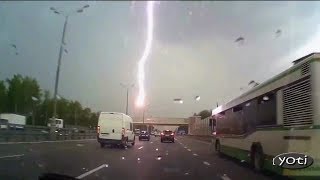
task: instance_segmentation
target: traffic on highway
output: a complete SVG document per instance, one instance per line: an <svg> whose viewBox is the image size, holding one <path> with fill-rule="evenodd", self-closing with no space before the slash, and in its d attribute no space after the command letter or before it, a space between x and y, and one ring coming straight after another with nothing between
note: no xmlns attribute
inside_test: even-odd
<svg viewBox="0 0 320 180"><path fill-rule="evenodd" d="M215 180L320 179L320 7L320 2L314 1L227 2L219 1L68 1L0 1L0 180L55 180L63 179L108 180L166 180L170 179L185 180Z"/></svg>

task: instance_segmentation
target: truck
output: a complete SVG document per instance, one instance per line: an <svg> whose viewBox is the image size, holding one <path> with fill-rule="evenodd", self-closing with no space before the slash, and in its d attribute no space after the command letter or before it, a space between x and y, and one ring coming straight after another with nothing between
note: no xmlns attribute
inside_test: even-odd
<svg viewBox="0 0 320 180"><path fill-rule="evenodd" d="M3 113L1 114L0 115L0 119L2 123L1 125L1 129L9 129L7 128L14 129L24 129L24 127L26 124L26 118L25 116L11 113Z"/></svg>
<svg viewBox="0 0 320 180"><path fill-rule="evenodd" d="M54 122L55 123L55 127L59 129L60 129L64 128L63 119L54 118L50 118L48 123L47 124L48 127L50 127L54 126Z"/></svg>

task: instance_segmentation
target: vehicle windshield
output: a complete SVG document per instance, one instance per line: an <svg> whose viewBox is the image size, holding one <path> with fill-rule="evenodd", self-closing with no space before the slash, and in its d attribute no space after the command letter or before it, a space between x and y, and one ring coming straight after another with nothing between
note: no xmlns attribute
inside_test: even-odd
<svg viewBox="0 0 320 180"><path fill-rule="evenodd" d="M0 180L21 179L38 179L42 173L64 174L80 179L114 180L175 179L187 179L260 180L284 178L320 179L320 1L0 1Z"/></svg>
<svg viewBox="0 0 320 180"><path fill-rule="evenodd" d="M4 119L0 119L0 123L3 124L9 123L8 122L8 120Z"/></svg>

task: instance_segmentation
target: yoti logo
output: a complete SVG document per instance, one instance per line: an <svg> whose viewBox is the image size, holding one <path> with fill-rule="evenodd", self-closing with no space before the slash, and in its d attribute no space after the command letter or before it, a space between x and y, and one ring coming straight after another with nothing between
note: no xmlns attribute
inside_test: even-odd
<svg viewBox="0 0 320 180"><path fill-rule="evenodd" d="M280 154L273 158L273 165L276 165L286 169L301 169L306 168L312 165L313 163L313 158L304 154L298 153L282 153L284 154Z"/></svg>

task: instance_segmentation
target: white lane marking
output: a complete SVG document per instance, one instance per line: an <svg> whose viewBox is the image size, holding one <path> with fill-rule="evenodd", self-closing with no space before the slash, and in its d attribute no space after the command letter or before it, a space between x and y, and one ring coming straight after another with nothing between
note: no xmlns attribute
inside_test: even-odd
<svg viewBox="0 0 320 180"><path fill-rule="evenodd" d="M231 180L225 173L222 177L221 175L221 179L224 180Z"/></svg>
<svg viewBox="0 0 320 180"><path fill-rule="evenodd" d="M203 164L210 166L210 163L209 163L205 161L204 160Z"/></svg>
<svg viewBox="0 0 320 180"><path fill-rule="evenodd" d="M84 139L80 140L67 140L51 141L42 141L26 142L1 142L0 145L13 144L35 144L44 143L48 143L63 142L73 142L86 141L90 141L95 140L96 142L96 139Z"/></svg>
<svg viewBox="0 0 320 180"><path fill-rule="evenodd" d="M24 156L24 154L16 154L18 155L13 155L1 156L0 159L6 158L19 157Z"/></svg>
<svg viewBox="0 0 320 180"><path fill-rule="evenodd" d="M144 147L142 146L137 149L142 149Z"/></svg>
<svg viewBox="0 0 320 180"><path fill-rule="evenodd" d="M99 170L105 167L108 167L108 164L102 164L102 165L85 173L80 175L77 177L75 178L81 179Z"/></svg>
<svg viewBox="0 0 320 180"><path fill-rule="evenodd" d="M152 144L154 142L149 142Z"/></svg>
<svg viewBox="0 0 320 180"><path fill-rule="evenodd" d="M186 149L189 151L191 151L191 149Z"/></svg>
<svg viewBox="0 0 320 180"><path fill-rule="evenodd" d="M188 147L184 146L185 149L188 149L186 148Z"/></svg>
<svg viewBox="0 0 320 180"><path fill-rule="evenodd" d="M195 153L192 155L197 156L199 155Z"/></svg>
<svg viewBox="0 0 320 180"><path fill-rule="evenodd" d="M77 146L81 147L85 145L82 144L77 144Z"/></svg>

